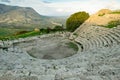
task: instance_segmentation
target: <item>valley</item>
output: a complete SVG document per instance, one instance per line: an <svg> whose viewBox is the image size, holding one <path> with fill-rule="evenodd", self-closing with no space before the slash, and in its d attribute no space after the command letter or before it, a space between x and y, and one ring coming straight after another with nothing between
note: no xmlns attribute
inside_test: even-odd
<svg viewBox="0 0 120 80"><path fill-rule="evenodd" d="M0 5L0 27L2 31L2 27L4 31L5 29L4 35L7 34L14 34L18 32L16 31L20 32L18 31L32 31L36 28L43 29L52 28L50 29L54 28L58 24L64 25L63 26L65 29L65 25L66 17L60 17L44 16L39 14L33 9L29 7L24 7L12 6L1 4ZM53 24L53 22L55 23L57 24ZM8 28L8 32L7 30ZM14 31L15 33L13 33ZM2 36L1 34L0 36Z"/></svg>

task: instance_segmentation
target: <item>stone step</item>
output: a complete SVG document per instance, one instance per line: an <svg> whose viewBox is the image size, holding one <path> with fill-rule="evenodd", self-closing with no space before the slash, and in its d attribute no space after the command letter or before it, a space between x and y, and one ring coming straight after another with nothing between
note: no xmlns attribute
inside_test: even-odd
<svg viewBox="0 0 120 80"><path fill-rule="evenodd" d="M83 77L81 78L85 77L83 78L87 77L82 74L82 73L74 71L70 71L68 72L60 73L55 75L55 80L67 80L72 78Z"/></svg>
<svg viewBox="0 0 120 80"><path fill-rule="evenodd" d="M97 47L97 43L95 39L93 39L91 40L92 44L92 48L93 48Z"/></svg>
<svg viewBox="0 0 120 80"><path fill-rule="evenodd" d="M18 77L10 75L3 75L5 76L1 76L0 79L1 80L41 80L37 78L39 77L33 76L18 76ZM50 79L49 78L49 80L50 80Z"/></svg>
<svg viewBox="0 0 120 80"><path fill-rule="evenodd" d="M113 45L113 41L111 39L111 37L110 39L107 35L103 37L106 38L107 42L108 40L108 45L111 46Z"/></svg>
<svg viewBox="0 0 120 80"><path fill-rule="evenodd" d="M108 33L105 37L106 37L110 40L112 45L117 43L116 42L111 36L110 37Z"/></svg>
<svg viewBox="0 0 120 80"><path fill-rule="evenodd" d="M86 40L82 38L78 37L80 38L75 39L75 40L81 47L82 51L85 51L87 46L88 46Z"/></svg>
<svg viewBox="0 0 120 80"><path fill-rule="evenodd" d="M108 36L112 38L115 44L116 43L118 42L115 35L111 34L108 34Z"/></svg>
<svg viewBox="0 0 120 80"><path fill-rule="evenodd" d="M96 43L97 43L96 47L100 47L100 40L99 42L98 38L96 38Z"/></svg>
<svg viewBox="0 0 120 80"><path fill-rule="evenodd" d="M112 29L113 32L116 32L120 34L120 29Z"/></svg>
<svg viewBox="0 0 120 80"><path fill-rule="evenodd" d="M109 31L117 37L120 38L120 32L114 31ZM118 38L118 40L119 40L119 39Z"/></svg>
<svg viewBox="0 0 120 80"><path fill-rule="evenodd" d="M102 46L102 42L100 38L98 36L96 39L99 43L100 44L96 47L101 47Z"/></svg>
<svg viewBox="0 0 120 80"><path fill-rule="evenodd" d="M93 48L94 42L91 38L89 41L90 49Z"/></svg>
<svg viewBox="0 0 120 80"><path fill-rule="evenodd" d="M38 80L56 80L55 77L55 75L49 75L51 74L47 75L40 75L38 76Z"/></svg>
<svg viewBox="0 0 120 80"><path fill-rule="evenodd" d="M114 33L111 33L111 32L107 35L110 36L114 39L115 42L116 40L116 43L119 43L120 41L119 42L120 37L117 37L119 36Z"/></svg>
<svg viewBox="0 0 120 80"><path fill-rule="evenodd" d="M103 47L106 42L102 37L99 37L99 39L101 42L101 46L99 47Z"/></svg>
<svg viewBox="0 0 120 80"><path fill-rule="evenodd" d="M107 37L103 36L102 38L107 42L103 45L106 47L109 47L112 43L111 42Z"/></svg>

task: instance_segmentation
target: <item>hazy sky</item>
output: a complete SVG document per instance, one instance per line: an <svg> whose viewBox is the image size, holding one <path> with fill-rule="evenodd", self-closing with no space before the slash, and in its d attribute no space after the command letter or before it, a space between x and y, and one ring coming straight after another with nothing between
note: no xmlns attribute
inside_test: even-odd
<svg viewBox="0 0 120 80"><path fill-rule="evenodd" d="M0 0L0 3L8 4L10 5L14 5L26 7L30 7L34 8L37 12L43 15L56 16L64 16L69 15L75 12L82 11L86 11L90 13L93 13L103 8L114 9L120 9L120 0Z"/></svg>

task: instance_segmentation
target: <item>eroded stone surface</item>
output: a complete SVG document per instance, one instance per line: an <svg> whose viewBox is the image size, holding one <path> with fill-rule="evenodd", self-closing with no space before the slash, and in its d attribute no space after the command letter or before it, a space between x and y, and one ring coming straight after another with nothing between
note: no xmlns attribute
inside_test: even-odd
<svg viewBox="0 0 120 80"><path fill-rule="evenodd" d="M24 51L20 52L21 50L18 48L14 50L17 50L13 52L11 51L6 51L0 50L0 73L1 79L3 78L3 80L12 80L16 79L19 80L20 78L20 76L28 76L28 78L25 77L23 78L21 77L22 80L24 80L24 78L26 78L25 80L31 80L31 76L35 76L36 78L35 80L39 79L37 80L120 80L120 76L119 78L120 72L120 56L119 51L120 53L119 47L120 47L119 45L115 45L115 46L110 47L112 48L107 47L92 49L85 52L79 52L75 55L64 59L56 60L49 60L37 59L30 56ZM6 77L3 77L4 75ZM7 79L8 78L10 79Z"/></svg>

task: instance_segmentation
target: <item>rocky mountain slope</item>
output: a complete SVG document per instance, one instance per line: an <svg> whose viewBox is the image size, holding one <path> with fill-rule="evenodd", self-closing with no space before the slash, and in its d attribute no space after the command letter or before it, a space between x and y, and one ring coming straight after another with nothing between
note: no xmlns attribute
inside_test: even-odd
<svg viewBox="0 0 120 80"><path fill-rule="evenodd" d="M38 27L43 28L56 26L50 22L53 21L57 23L64 24L65 24L65 19L58 17L51 17L43 16L39 14L33 9L29 7L25 7L11 6L6 5L2 4L0 4L0 27L7 27L22 28L27 28L25 27L30 28Z"/></svg>

